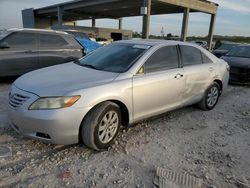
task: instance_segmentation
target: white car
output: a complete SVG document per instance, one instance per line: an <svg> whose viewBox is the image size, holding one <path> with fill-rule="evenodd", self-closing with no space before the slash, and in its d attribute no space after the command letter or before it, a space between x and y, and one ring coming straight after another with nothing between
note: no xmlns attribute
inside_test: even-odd
<svg viewBox="0 0 250 188"><path fill-rule="evenodd" d="M152 116L189 105L196 104L203 110L210 110L214 108L221 94L227 86L229 77L229 66L224 60L219 59L203 48L193 44L174 41L144 40L132 40L128 41L119 41L98 49L78 61L42 69L26 74L15 81L11 88L9 95L9 116L12 127L18 132L25 136L56 144L71 144L82 142L89 147L98 150L106 149L112 144L121 125L126 126Z"/></svg>

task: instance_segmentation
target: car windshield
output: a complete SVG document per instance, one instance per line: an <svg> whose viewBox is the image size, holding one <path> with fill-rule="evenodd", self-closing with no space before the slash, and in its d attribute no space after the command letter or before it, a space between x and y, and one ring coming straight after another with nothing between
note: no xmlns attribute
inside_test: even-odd
<svg viewBox="0 0 250 188"><path fill-rule="evenodd" d="M100 48L79 60L80 61L78 63L82 66L86 66L94 69L111 72L120 73L125 72L147 51L151 46L146 45L126 44L110 44L110 45Z"/></svg>
<svg viewBox="0 0 250 188"><path fill-rule="evenodd" d="M233 49L228 52L226 56L240 57L249 58L250 58L250 46L237 46L239 47L234 47Z"/></svg>
<svg viewBox="0 0 250 188"><path fill-rule="evenodd" d="M237 45L235 44L223 44L217 49L222 50L229 50L233 48L233 47Z"/></svg>

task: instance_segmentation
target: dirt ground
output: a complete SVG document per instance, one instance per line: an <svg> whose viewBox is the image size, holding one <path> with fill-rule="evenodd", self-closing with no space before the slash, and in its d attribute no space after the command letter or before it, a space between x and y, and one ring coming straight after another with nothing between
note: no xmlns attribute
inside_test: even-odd
<svg viewBox="0 0 250 188"><path fill-rule="evenodd" d="M0 158L0 187L130 187L155 187L154 182L156 168L161 167L179 172L186 172L189 174L202 179L206 183L207 187L219 188L224 187L230 188L231 187L246 188L250 186L250 87L230 86L221 97L219 102L214 110L207 112L202 111L194 107L187 107L138 124L130 128L122 129L116 142L108 151L100 152L95 152L81 145L65 146L59 146L44 144L40 142L24 138L13 131L8 125L8 119L6 111L7 106L6 97L10 86L10 82L2 82L0 86L0 146L9 146L12 150L12 156L4 158Z"/></svg>

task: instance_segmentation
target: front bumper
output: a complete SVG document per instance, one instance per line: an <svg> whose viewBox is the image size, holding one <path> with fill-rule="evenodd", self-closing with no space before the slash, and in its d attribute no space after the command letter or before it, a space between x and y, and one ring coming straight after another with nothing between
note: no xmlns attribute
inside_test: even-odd
<svg viewBox="0 0 250 188"><path fill-rule="evenodd" d="M83 109L73 108L75 107L70 107L62 109L50 110L28 110L28 106L39 97L33 94L17 89L19 88L14 88L15 91L11 92L18 92L29 96L29 100L22 105L16 108L10 105L9 105L8 109L8 113L11 126L19 133L27 137L40 140L47 143L67 145L77 143L79 142L79 131L82 120L88 111L88 108Z"/></svg>
<svg viewBox="0 0 250 188"><path fill-rule="evenodd" d="M236 83L245 84L250 83L250 69L245 68L231 67L230 68L230 83Z"/></svg>

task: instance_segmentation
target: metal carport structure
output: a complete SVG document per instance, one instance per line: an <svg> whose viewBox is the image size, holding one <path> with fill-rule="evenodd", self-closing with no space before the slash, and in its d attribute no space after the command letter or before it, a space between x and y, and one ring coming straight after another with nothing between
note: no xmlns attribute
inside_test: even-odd
<svg viewBox="0 0 250 188"><path fill-rule="evenodd" d="M68 22L72 21L92 19L92 27L96 27L95 26L96 19L110 18L119 20L119 29L123 28L122 27L122 18L127 17L139 16L143 16L143 24L142 28L143 38L148 38L149 34L150 22L150 16L155 15L179 13L184 13L183 18L181 36L181 40L185 41L187 36L188 23L189 17L190 12L201 12L206 13L211 15L209 31L208 32L208 45L210 50L211 48L214 28L218 5L209 1L203 0L125 0L77 0L68 2L45 7L37 9L26 9L22 11L23 19L23 27L28 27L34 28L38 27L42 28L41 23L39 27L39 22L52 25L53 21L56 21L60 26L64 22Z"/></svg>

